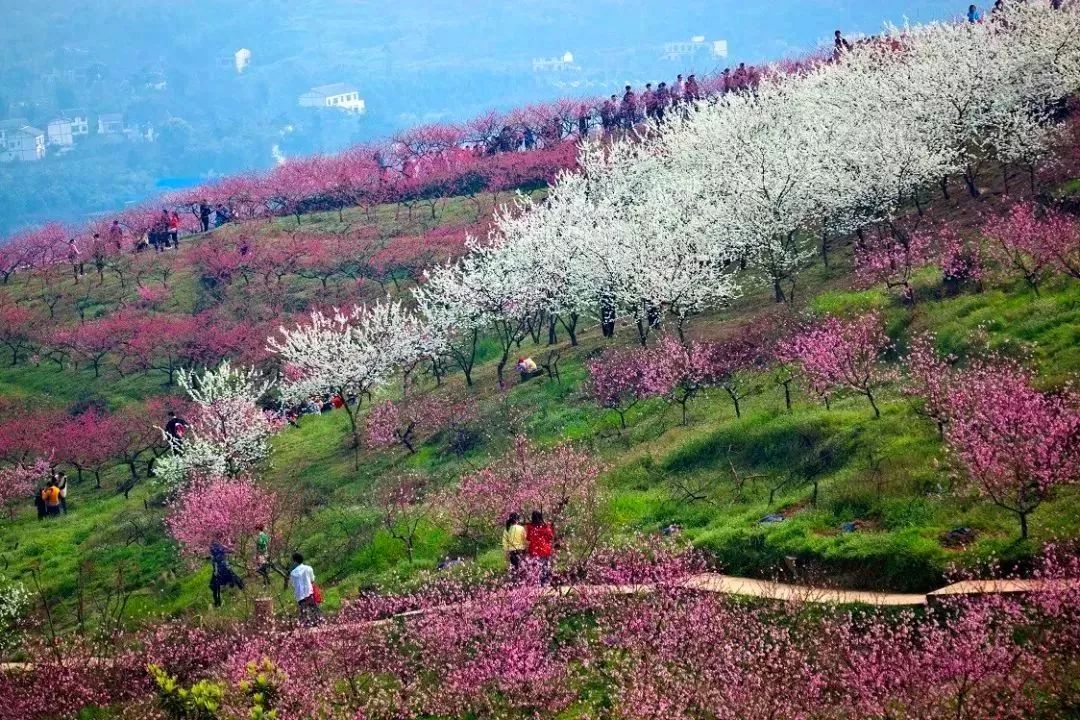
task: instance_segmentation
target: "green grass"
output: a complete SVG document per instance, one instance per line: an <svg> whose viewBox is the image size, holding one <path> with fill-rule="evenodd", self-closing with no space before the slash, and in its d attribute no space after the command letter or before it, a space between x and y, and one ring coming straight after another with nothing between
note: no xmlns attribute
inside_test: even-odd
<svg viewBox="0 0 1080 720"><path fill-rule="evenodd" d="M691 401L689 426L680 426L677 409L658 401L643 403L628 412L628 429L620 430L616 414L598 408L582 394L586 356L607 345L595 328L581 332L581 348L561 345L560 382L537 378L501 393L495 390L496 345L489 338L481 342L474 389L466 389L459 373L426 392L470 393L478 404L480 440L463 458L452 454L441 434L424 440L412 456L399 449L362 452L355 468L343 412L306 418L274 439L273 463L264 480L307 513L281 540L309 556L327 587L330 607L363 587L406 583L447 556L472 552L437 518L420 527L413 558L381 526L371 498L380 476L404 470L425 473L437 489L451 489L459 476L505 453L517 431L545 447L569 439L596 454L606 467L602 480L611 537L655 532L672 523L727 572L768 577L784 571L793 557L802 578L870 588L921 591L939 585L950 566L979 563L993 557L1024 563L1043 541L1080 535L1077 489L1064 490L1031 515L1032 539L1020 544L1015 519L954 485L936 430L894 386L881 389L882 418L876 420L864 397L839 397L829 410L796 391L793 412L785 411L782 393L766 376L756 379L761 392L746 399L739 419L722 391ZM28 578L34 572L63 626L76 622L82 576L86 598L103 598L118 586L131 593L126 616L131 623L159 614L245 614L251 606L232 597L223 610L209 610L208 568L183 564L166 535L152 483L140 484L127 500L114 489L123 471L107 472L101 491L84 482L72 488L72 514L55 521L39 522L28 509L0 525L0 555L6 575ZM915 277L917 303L909 308L883 289L851 290L846 255L837 249L830 271L815 263L801 278L799 291L815 313L882 312L900 354L914 332L934 331L941 349L964 356L982 352L982 343L1005 353L1030 355L1046 388L1060 387L1080 370L1080 283L1060 277L1049 281L1038 296L1018 282L994 279L981 291L943 298L937 276L927 271ZM66 406L96 397L113 407L167 391L159 374L121 376L109 366L98 379L88 370L44 362L0 368L0 395L26 397L43 404ZM713 337L772 308L769 292L752 292L725 311L691 321L690 335ZM303 216L302 230L335 233L367 221L358 209ZM411 221L391 208L376 210L380 234L411 232L430 226L419 207ZM190 274L176 274L169 310L190 312L201 302L199 285ZM473 204L461 198L440 204L438 222L472 223ZM944 547L941 536L957 527L972 527L977 539L967 548ZM478 552L478 564L495 568L501 563L494 531ZM114 277L107 275L97 308L114 310L120 293ZM32 301L39 288L26 278L16 277L6 292ZM261 224L267 233L292 230L294 218ZM621 328L616 342L635 343L632 328ZM542 358L547 352L526 341L521 351ZM290 603L277 584L270 589L283 609ZM819 485L816 505L811 502L810 466ZM254 580L244 599L267 592ZM764 516L782 513L783 522L761 523ZM855 522L857 530L844 533L843 524Z"/></svg>

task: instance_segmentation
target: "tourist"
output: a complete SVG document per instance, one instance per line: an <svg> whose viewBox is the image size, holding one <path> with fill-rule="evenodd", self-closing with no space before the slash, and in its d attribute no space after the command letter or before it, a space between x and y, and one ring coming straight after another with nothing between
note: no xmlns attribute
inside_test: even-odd
<svg viewBox="0 0 1080 720"><path fill-rule="evenodd" d="M642 95L642 100L645 110L646 118L650 119L654 119L656 115L657 105L657 100L655 91L652 88L652 83L646 83L645 90Z"/></svg>
<svg viewBox="0 0 1080 720"><path fill-rule="evenodd" d="M55 479L50 479L47 485L41 492L41 498L44 504L46 516L57 516L61 514L60 491Z"/></svg>
<svg viewBox="0 0 1080 720"><path fill-rule="evenodd" d="M837 29L834 33L834 44L836 52L838 55L844 52L852 50L851 44L842 36L841 30Z"/></svg>
<svg viewBox="0 0 1080 720"><path fill-rule="evenodd" d="M537 373L537 365L531 357L520 356L516 365L516 368L520 374L521 381L524 382L535 376Z"/></svg>
<svg viewBox="0 0 1080 720"><path fill-rule="evenodd" d="M620 114L623 126L627 129L632 129L636 122L637 118L637 101L636 96L630 85L626 85L620 108Z"/></svg>
<svg viewBox="0 0 1080 720"><path fill-rule="evenodd" d="M502 539L502 545L508 564L508 568L512 576L519 576L523 559L527 548L526 528L521 524L521 516L514 511L508 517Z"/></svg>
<svg viewBox="0 0 1080 720"><path fill-rule="evenodd" d="M549 584L551 577L551 568L554 540L554 532L551 524L545 522L541 511L535 509L531 514L531 521L525 528L526 534L527 554L531 562L536 564L539 569L539 584L544 585Z"/></svg>
<svg viewBox="0 0 1080 720"><path fill-rule="evenodd" d="M94 233L92 239L91 252L94 265L99 277L99 284L104 282L103 274L106 264L106 249L99 233Z"/></svg>
<svg viewBox="0 0 1080 720"><path fill-rule="evenodd" d="M226 557L233 551L223 545L220 537L211 542L210 555L212 566L212 575L210 581L210 588L212 592L214 606L219 608L222 604L221 590L228 587L235 587L242 591L244 586L242 579L236 575L229 565Z"/></svg>
<svg viewBox="0 0 1080 720"><path fill-rule="evenodd" d="M179 215L174 209L169 216L168 226L170 243L173 248L178 249L178 240L180 221Z"/></svg>
<svg viewBox="0 0 1080 720"><path fill-rule="evenodd" d="M660 82L656 92L656 105L655 116L658 123L663 123L665 110L671 103L671 94L666 82Z"/></svg>
<svg viewBox="0 0 1080 720"><path fill-rule="evenodd" d="M215 227L220 227L228 222L230 218L228 210L224 204L219 203L219 204L215 206Z"/></svg>
<svg viewBox="0 0 1080 720"><path fill-rule="evenodd" d="M266 525L261 525L255 543L255 551L256 571L263 579L264 584L269 584L269 573L271 566L269 551L270 537Z"/></svg>
<svg viewBox="0 0 1080 720"><path fill-rule="evenodd" d="M589 130L589 120L591 111L583 102L579 107L579 112L577 120L579 138L583 139L587 138Z"/></svg>
<svg viewBox="0 0 1080 720"><path fill-rule="evenodd" d="M675 82L671 90L672 103L677 104L682 100L684 92L684 82L682 74L678 74Z"/></svg>
<svg viewBox="0 0 1080 720"><path fill-rule="evenodd" d="M967 14L967 19L969 23L976 23L981 20L981 16L976 5L973 4L969 6Z"/></svg>
<svg viewBox="0 0 1080 720"><path fill-rule="evenodd" d="M302 622L309 625L318 622L320 614L316 594L315 578L313 568L305 563L301 553L295 552L292 556L294 566L285 582L292 588L298 608L298 613Z"/></svg>
<svg viewBox="0 0 1080 720"><path fill-rule="evenodd" d="M121 250L122 248L123 229L120 225L118 220L114 219L108 231L108 241L113 244L116 250Z"/></svg>
<svg viewBox="0 0 1080 720"><path fill-rule="evenodd" d="M168 410L167 415L168 419L165 426L165 432L168 436L170 446L175 450L179 450L182 445L183 441L188 425L187 421L179 417L173 410Z"/></svg>
<svg viewBox="0 0 1080 720"><path fill-rule="evenodd" d="M206 199L200 201L198 208L199 210L199 216L203 232L209 232L211 209Z"/></svg>
<svg viewBox="0 0 1080 720"><path fill-rule="evenodd" d="M34 501L38 519L40 521L44 519L47 515L47 508L44 497L44 487L34 489Z"/></svg>
<svg viewBox="0 0 1080 720"><path fill-rule="evenodd" d="M85 274L84 261L81 256L81 252L74 237L69 239L68 245L67 257L72 266L74 282L78 283L79 277Z"/></svg>
<svg viewBox="0 0 1080 720"><path fill-rule="evenodd" d="M613 94L609 99L604 101L599 110L601 122L601 126L606 137L617 127L618 107L618 100L617 96Z"/></svg>
<svg viewBox="0 0 1080 720"><path fill-rule="evenodd" d="M59 501L61 513L66 515L67 511L68 478L63 471L54 471L53 476L53 482L59 491Z"/></svg>
<svg viewBox="0 0 1080 720"><path fill-rule="evenodd" d="M695 73L688 76L685 84L684 93L685 99L689 102L694 102L700 99L700 92Z"/></svg>

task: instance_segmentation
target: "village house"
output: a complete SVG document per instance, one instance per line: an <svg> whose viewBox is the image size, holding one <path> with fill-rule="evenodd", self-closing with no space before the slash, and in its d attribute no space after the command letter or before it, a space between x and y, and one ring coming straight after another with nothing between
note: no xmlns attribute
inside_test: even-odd
<svg viewBox="0 0 1080 720"><path fill-rule="evenodd" d="M299 96L299 105L303 107L337 108L351 112L361 113L365 112L365 103L354 86L344 83L337 83L315 87Z"/></svg>
<svg viewBox="0 0 1080 720"><path fill-rule="evenodd" d="M8 162L17 161L33 161L42 159L46 152L46 137L45 132L28 124L25 119L17 118L0 122L0 161Z"/></svg>
<svg viewBox="0 0 1080 720"><path fill-rule="evenodd" d="M98 127L97 131L99 135L118 135L123 133L124 129L123 115L120 113L105 113L98 116Z"/></svg>
<svg viewBox="0 0 1080 720"><path fill-rule="evenodd" d="M65 117L58 117L49 121L46 127L48 144L51 146L68 147L74 145L73 132L73 125L71 120Z"/></svg>

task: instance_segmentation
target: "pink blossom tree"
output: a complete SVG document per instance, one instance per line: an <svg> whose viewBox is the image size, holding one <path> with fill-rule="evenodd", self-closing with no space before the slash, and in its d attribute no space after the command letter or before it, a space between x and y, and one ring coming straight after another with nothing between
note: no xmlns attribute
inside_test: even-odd
<svg viewBox="0 0 1080 720"><path fill-rule="evenodd" d="M491 465L469 473L462 477L458 488L444 500L445 506L459 532L474 539L476 533L489 533L512 512L527 513L535 509L543 512L548 520L552 521L563 535L579 533L582 538L594 539L591 534L599 500L597 482L601 469L599 464L586 453L568 444L560 445L550 450L538 449L523 436L518 436L511 451Z"/></svg>
<svg viewBox="0 0 1080 720"><path fill-rule="evenodd" d="M1065 232L1060 219L1040 217L1040 209L1032 203L1017 203L1005 215L993 218L983 226L982 232L988 239L991 254L1004 269L1018 273L1035 293L1039 295L1039 286L1049 273L1050 258L1043 245L1043 238L1048 235Z"/></svg>
<svg viewBox="0 0 1080 720"><path fill-rule="evenodd" d="M1052 394L1033 389L1031 373L1010 361L999 361L992 364L981 364L960 374L948 391L949 421L945 436L951 451L966 477L994 504L1016 515L1019 520L1023 539L1028 538L1028 516L1059 486L1076 483L1080 478L1080 397L1070 391Z"/></svg>
<svg viewBox="0 0 1080 720"><path fill-rule="evenodd" d="M375 447L402 446L411 454L415 453L416 444L426 436L440 431L449 425L461 425L476 417L475 405L465 400L456 401L441 395L428 393L397 402L385 401L372 407L364 421L368 443Z"/></svg>
<svg viewBox="0 0 1080 720"><path fill-rule="evenodd" d="M814 392L827 400L832 392L848 389L863 395L868 399L876 417L881 417L874 393L891 375L882 361L882 355L891 343L884 332L882 321L876 313L869 313L850 320L844 320L831 316L811 324L787 339L784 346L789 357L795 358L807 383Z"/></svg>
<svg viewBox="0 0 1080 720"><path fill-rule="evenodd" d="M914 302L914 292L910 282L914 272L931 262L933 246L932 238L928 233L899 231L895 233L880 232L875 236L869 236L865 242L855 246L856 276L867 285L882 283L889 289L900 287L904 302Z"/></svg>
<svg viewBox="0 0 1080 720"><path fill-rule="evenodd" d="M601 407L615 411L619 417L621 429L627 429L626 414L643 399L653 396L648 351L637 348L614 348L606 351L599 357L587 362L588 378L585 390Z"/></svg>
<svg viewBox="0 0 1080 720"><path fill-rule="evenodd" d="M235 477L210 477L194 479L177 497L165 522L170 534L179 544L184 555L195 558L205 556L214 541L239 550L263 527L269 524L273 516L276 499L273 493L262 488L250 477Z"/></svg>
<svg viewBox="0 0 1080 720"><path fill-rule="evenodd" d="M8 509L9 517L13 520L18 503L24 502L28 504L39 484L50 476L51 464L47 459L39 458L32 463L27 465L19 463L0 469L0 507Z"/></svg>

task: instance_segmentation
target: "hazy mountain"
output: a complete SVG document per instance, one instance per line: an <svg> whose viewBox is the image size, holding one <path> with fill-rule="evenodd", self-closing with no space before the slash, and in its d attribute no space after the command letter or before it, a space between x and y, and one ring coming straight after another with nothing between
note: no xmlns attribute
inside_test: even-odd
<svg viewBox="0 0 1080 720"><path fill-rule="evenodd" d="M727 64L790 55L828 42L834 27L851 34L877 31L886 20L945 18L963 11L961 4L936 0L823 0L758 3L730 0L621 1L514 3L473 0L396 2L240 0L60 0L46 4L13 3L0 27L0 118L22 118L42 129L65 109L84 108L90 116L90 134L61 156L52 147L44 161L0 165L0 232L48 217L74 218L143 198L163 185L189 184L219 174L267 167L280 156L325 151L391 134L397 128L422 122L462 119L492 107L503 108L561 96L604 94L625 83L669 78L682 71L709 72ZM352 83L367 102L363 116L298 107L298 97L313 85ZM152 131L154 142L96 136L96 117L103 113L122 113L131 135ZM534 71L534 59L559 59L569 51L574 61ZM694 36L705 39L682 55L667 43L687 42ZM251 52L249 65L238 73L234 55L241 47ZM714 55L711 42L726 40L729 57Z"/></svg>

